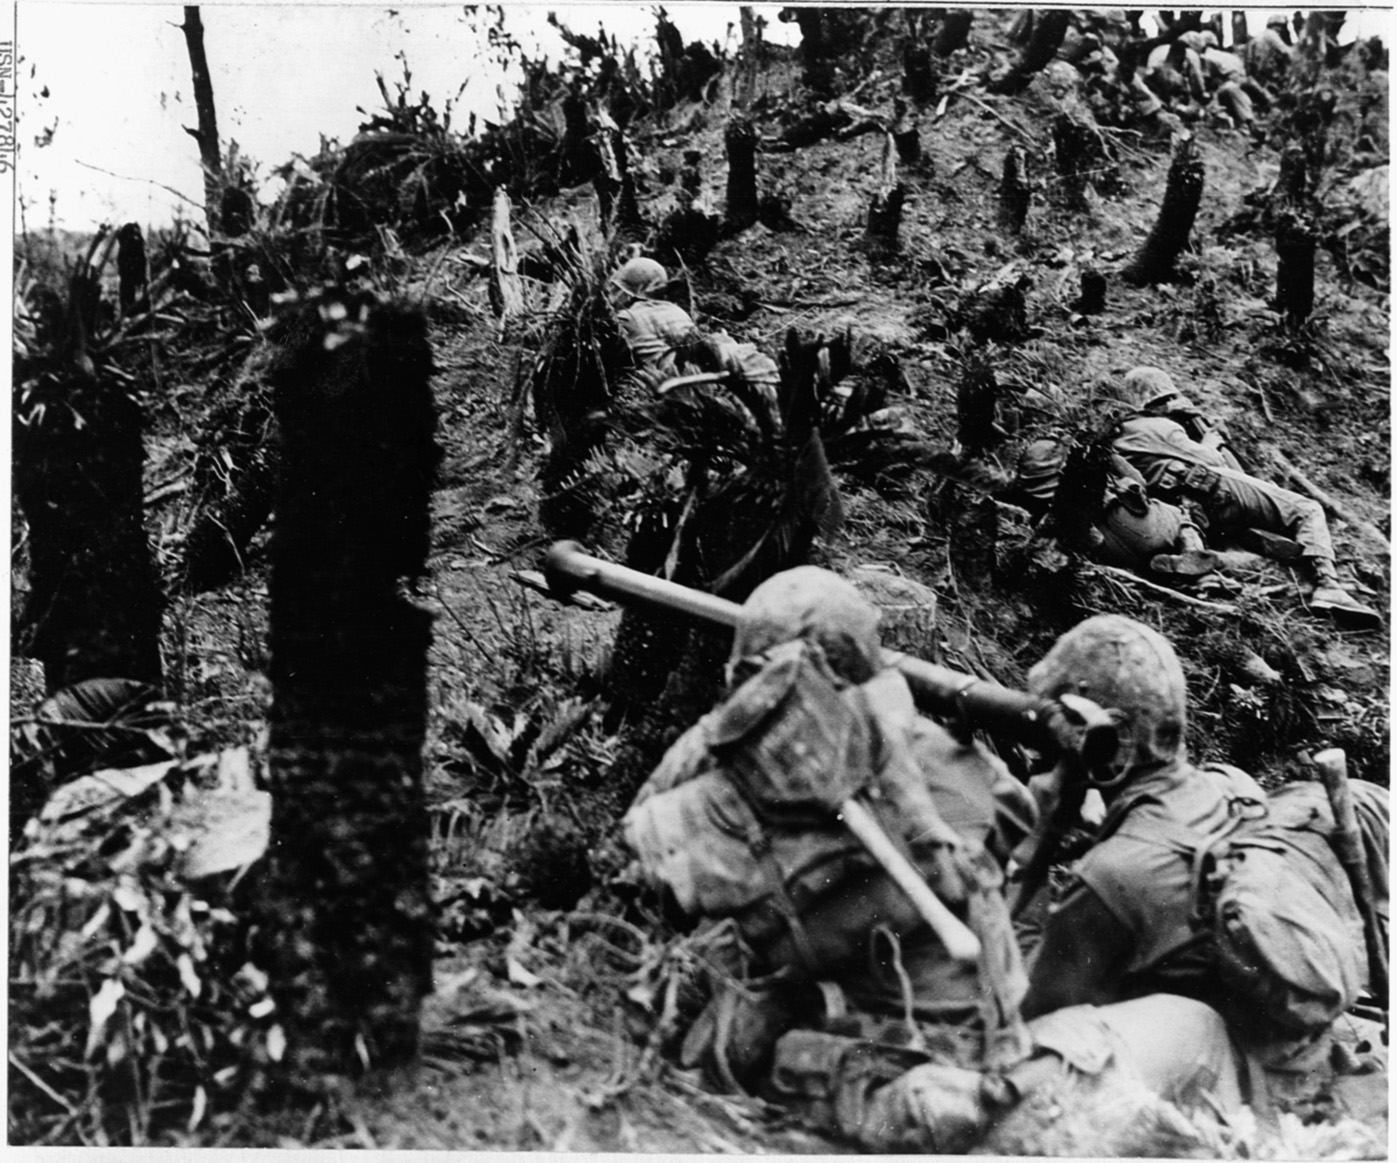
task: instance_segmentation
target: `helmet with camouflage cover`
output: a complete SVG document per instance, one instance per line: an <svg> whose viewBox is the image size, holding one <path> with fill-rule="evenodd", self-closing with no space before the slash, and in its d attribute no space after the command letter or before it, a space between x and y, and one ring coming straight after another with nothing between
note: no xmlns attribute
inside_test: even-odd
<svg viewBox="0 0 1397 1163"><path fill-rule="evenodd" d="M820 645L835 673L852 683L866 682L879 668L880 645L878 632L879 612L850 582L827 570L812 566L802 566L776 574L759 585L744 603L735 631L730 666L745 658L757 655L781 643L803 638Z"/></svg>
<svg viewBox="0 0 1397 1163"><path fill-rule="evenodd" d="M668 274L664 267L653 259L638 256L631 259L621 266L612 277L612 284L637 298L647 298L662 287L668 282Z"/></svg>
<svg viewBox="0 0 1397 1163"><path fill-rule="evenodd" d="M1023 451L1018 461L1017 484L1024 493L1046 505L1050 502L1055 494L1067 457L1067 448L1061 440L1049 438L1042 438L1032 441Z"/></svg>
<svg viewBox="0 0 1397 1163"><path fill-rule="evenodd" d="M1060 637L1045 657L1030 670L1027 683L1031 694L1054 699L1065 693L1077 694L1120 714L1121 744L1114 770L1122 779L1134 772L1183 759L1187 712L1187 691L1182 667L1172 645L1153 629L1122 615L1107 614L1090 617Z"/></svg>

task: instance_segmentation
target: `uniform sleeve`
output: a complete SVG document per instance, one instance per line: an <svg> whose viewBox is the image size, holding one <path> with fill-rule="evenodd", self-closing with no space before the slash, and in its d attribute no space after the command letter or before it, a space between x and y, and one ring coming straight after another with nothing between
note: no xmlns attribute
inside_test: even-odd
<svg viewBox="0 0 1397 1163"><path fill-rule="evenodd" d="M1087 884L1078 881L1050 913L1043 938L1029 972L1029 987L1021 1008L1026 1020L1070 1005L1102 1005L1118 1000L1125 974L1134 952L1134 933Z"/></svg>

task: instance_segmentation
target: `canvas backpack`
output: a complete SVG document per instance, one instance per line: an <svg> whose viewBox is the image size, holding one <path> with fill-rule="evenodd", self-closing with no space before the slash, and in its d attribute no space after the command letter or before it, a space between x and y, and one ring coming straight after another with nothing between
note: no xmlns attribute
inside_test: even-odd
<svg viewBox="0 0 1397 1163"><path fill-rule="evenodd" d="M1226 1017L1238 1027L1264 1038L1300 1037L1322 1031L1355 1002L1368 977L1363 925L1347 876L1329 841L1334 825L1324 786L1303 782L1285 786L1264 798L1264 811L1236 812L1212 835L1202 838L1182 825L1167 839L1191 861L1193 873L1192 925L1213 935L1213 964L1227 998Z"/></svg>

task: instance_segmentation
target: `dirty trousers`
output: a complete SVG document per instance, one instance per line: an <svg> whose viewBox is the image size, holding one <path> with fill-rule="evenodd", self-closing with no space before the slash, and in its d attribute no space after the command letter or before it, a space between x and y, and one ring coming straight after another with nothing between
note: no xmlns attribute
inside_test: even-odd
<svg viewBox="0 0 1397 1163"><path fill-rule="evenodd" d="M1225 535L1241 529L1252 528L1289 536L1300 544L1304 557L1332 561L1335 556L1325 513L1318 503L1282 487L1230 468L1194 465L1181 472L1171 481L1163 481L1166 493L1174 493L1195 502L1201 509L1212 532Z"/></svg>

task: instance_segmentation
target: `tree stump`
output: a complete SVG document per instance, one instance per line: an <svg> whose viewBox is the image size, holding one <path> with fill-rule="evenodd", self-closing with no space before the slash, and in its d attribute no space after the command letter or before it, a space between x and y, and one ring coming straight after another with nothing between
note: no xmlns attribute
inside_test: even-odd
<svg viewBox="0 0 1397 1163"><path fill-rule="evenodd" d="M1187 244L1200 203L1204 186L1204 168L1191 137L1182 137L1177 144L1168 174L1160 212L1152 231L1133 259L1120 274L1131 285L1150 285L1166 281L1172 277L1176 260Z"/></svg>
<svg viewBox="0 0 1397 1163"><path fill-rule="evenodd" d="M911 115L906 102L897 96L894 100L894 123L891 130L899 161L906 166L920 166L925 159L919 132L915 117Z"/></svg>
<svg viewBox="0 0 1397 1163"><path fill-rule="evenodd" d="M1070 207L1079 211L1090 207L1089 193L1092 189L1091 175L1103 168L1106 161L1105 152L1100 133L1095 126L1065 111L1057 114L1052 127L1056 168L1062 183L1063 201Z"/></svg>
<svg viewBox="0 0 1397 1163"><path fill-rule="evenodd" d="M163 672L159 645L162 601L144 523L144 419L138 400L122 384L103 380L85 346L102 308L98 270L89 256L70 280L67 305L54 296L60 315L41 333L37 351L15 361L13 385L13 488L29 527L30 586L13 649L43 662L46 689L51 692L90 678L125 678L162 686ZM104 236L99 232L92 254Z"/></svg>
<svg viewBox="0 0 1397 1163"><path fill-rule="evenodd" d="M963 360L956 400L958 427L957 438L966 456L972 458L981 456L1001 440L1003 434L996 424L999 392L1000 388L992 365L982 353L971 350Z"/></svg>
<svg viewBox="0 0 1397 1163"><path fill-rule="evenodd" d="M1001 226L1013 234L1018 234L1023 230L1031 204L1032 192L1026 174L1026 158L1021 146L1011 146L1005 156L999 189L998 220Z"/></svg>
<svg viewBox="0 0 1397 1163"><path fill-rule="evenodd" d="M866 228L866 240L870 253L876 257L885 257L896 252L899 247L899 233L902 209L906 193L905 187L897 178L897 151L893 136L887 133L885 140L880 185L870 204Z"/></svg>
<svg viewBox="0 0 1397 1163"><path fill-rule="evenodd" d="M147 258L144 240L139 224L132 222L122 226L117 235L117 266L119 285L119 302L122 315L128 316L149 311L149 298L147 292Z"/></svg>
<svg viewBox="0 0 1397 1163"><path fill-rule="evenodd" d="M965 9L951 9L945 13L941 21L932 44L932 51L937 57L946 58L957 50L967 46L971 27L973 23L973 11Z"/></svg>
<svg viewBox="0 0 1397 1163"><path fill-rule="evenodd" d="M270 622L272 696L268 774L273 797L270 860L260 918L272 957L272 989L288 1042L276 1069L285 1087L334 1085L334 1079L408 1062L416 1053L421 1000L431 991L433 944L428 883L428 830L421 775L427 711L426 655L431 639L431 614L399 594L399 581L423 574L429 541L429 497L437 456L426 321L419 313L331 290L303 307L303 341L283 352L272 372L284 453L273 553Z"/></svg>
<svg viewBox="0 0 1397 1163"><path fill-rule="evenodd" d="M1288 144L1283 151L1280 164L1280 170L1275 189L1278 207L1286 205L1298 207L1306 204L1309 191L1309 168L1304 147L1292 142Z"/></svg>
<svg viewBox="0 0 1397 1163"><path fill-rule="evenodd" d="M938 77L929 46L910 42L904 45L902 89L907 96L919 104L925 104L934 100L937 94Z"/></svg>
<svg viewBox="0 0 1397 1163"><path fill-rule="evenodd" d="M1081 272L1080 281L1080 295L1073 305L1073 309L1080 315L1095 315L1105 311L1107 284L1107 276L1102 272L1094 268L1090 268Z"/></svg>
<svg viewBox="0 0 1397 1163"><path fill-rule="evenodd" d="M1317 232L1310 216L1296 209L1287 208L1277 217L1275 245L1278 258L1276 292L1276 305L1288 328L1299 329L1313 312L1315 297L1314 282Z"/></svg>
<svg viewBox="0 0 1397 1163"><path fill-rule="evenodd" d="M730 119L723 135L728 166L726 192L725 223L731 233L741 232L757 222L759 209L756 175L756 156L757 134L750 121L737 115Z"/></svg>
<svg viewBox="0 0 1397 1163"><path fill-rule="evenodd" d="M523 286L519 271L519 256L510 223L510 200L507 192L503 186L496 188L493 203L491 233L491 261L489 291L489 299L493 312L500 323L502 332L506 330L513 320L523 315L526 309Z"/></svg>

